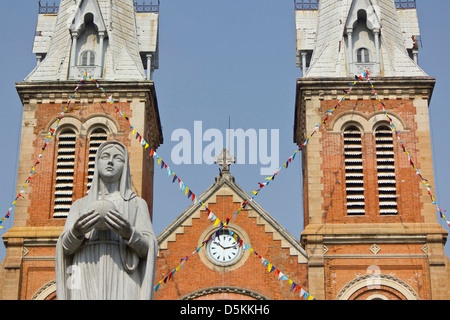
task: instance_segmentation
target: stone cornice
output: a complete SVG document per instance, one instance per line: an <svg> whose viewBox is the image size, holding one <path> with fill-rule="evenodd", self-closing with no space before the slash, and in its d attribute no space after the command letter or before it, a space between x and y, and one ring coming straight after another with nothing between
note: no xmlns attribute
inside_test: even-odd
<svg viewBox="0 0 450 320"><path fill-rule="evenodd" d="M355 224L335 224L331 225L321 224L310 224L304 230L301 235L302 243L308 242L308 237L312 237L323 236L323 243L343 244L344 243L373 243L374 241L378 243L424 243L428 242L429 235L441 235L440 241L446 241L448 233L439 223L422 223L418 224L412 223L365 223Z"/></svg>
<svg viewBox="0 0 450 320"><path fill-rule="evenodd" d="M57 227L52 227L46 226L44 227L13 227L5 234L1 237L5 240L3 241L8 241L9 239L20 238L28 239L47 238L58 238L62 232L64 227L63 226Z"/></svg>
<svg viewBox="0 0 450 320"><path fill-rule="evenodd" d="M410 77L406 78L400 77L374 77L371 80L380 97L386 94L386 99L389 99L388 95L408 94L411 95L422 95L426 94L426 97L430 99L437 79L430 77ZM321 97L331 95L338 99L343 97L342 90L347 90L354 81L354 78L299 78L297 81L297 94L302 93L307 96L309 94ZM370 83L366 80L358 80L357 84L353 87L351 94L347 98L354 96L372 96ZM401 100L401 96L396 98Z"/></svg>
<svg viewBox="0 0 450 320"><path fill-rule="evenodd" d="M107 90L107 94L111 95L116 102L129 102L138 101L144 103L148 103L147 116L152 119L150 131L155 136L152 140L152 147L156 150L163 141L163 136L154 81L101 81L100 85ZM66 104L72 95L80 81L36 81L34 82L19 82L15 84L19 96L23 105L34 103L55 103ZM93 82L86 82L77 92L73 99L73 104L82 103L106 102L105 93L98 88ZM146 137L149 142L150 140Z"/></svg>
<svg viewBox="0 0 450 320"><path fill-rule="evenodd" d="M80 81L34 81L32 82L17 82L15 85L23 104L27 103L30 99L37 99L38 103L43 99L50 99L50 103L57 98L68 100L73 93ZM151 95L156 96L154 82L152 81L135 81L131 82L123 81L101 81L100 85L107 90L107 93L111 95L116 99L123 98L141 98L144 102ZM87 81L78 91L74 99L93 98L104 97L104 93L93 83Z"/></svg>

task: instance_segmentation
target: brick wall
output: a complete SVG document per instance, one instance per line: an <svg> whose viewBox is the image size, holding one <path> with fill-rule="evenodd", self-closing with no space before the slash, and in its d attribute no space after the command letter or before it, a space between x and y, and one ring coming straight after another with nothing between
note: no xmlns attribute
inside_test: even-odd
<svg viewBox="0 0 450 320"><path fill-rule="evenodd" d="M397 201L399 214L383 216L379 215L377 164L375 142L375 135L371 132L362 132L362 149L363 155L365 199L365 216L348 216L346 210L346 186L343 138L341 132L330 131L323 127L321 140L323 165L322 169L324 173L323 181L324 189L323 193L324 201L323 210L325 214L324 223L379 223L402 222L423 222L421 215L422 206L420 198L422 183L409 163L407 157L402 150L395 134L393 143L395 156L396 174ZM400 116L408 130L401 132L401 139L407 149L414 159L419 159L421 154L417 147L417 141L415 133L416 127L414 117L416 112L412 100L391 100L387 102L389 113ZM337 119L343 113L356 112L368 118L380 110L378 101L372 100L348 100L343 102L334 114ZM336 101L322 101L320 107L319 114L323 114L335 106ZM376 118L385 123L388 118L381 114ZM417 160L415 160L416 165L420 168L422 164Z"/></svg>
<svg viewBox="0 0 450 320"><path fill-rule="evenodd" d="M33 176L32 187L33 192L26 195L31 202L28 210L29 218L27 224L29 226L63 226L66 219L53 219L53 212L56 172L57 144L57 136L54 136L50 141L40 161ZM87 167L89 150L88 137L84 136L78 136L76 142L76 160L74 176L73 200L81 198L86 195ZM30 163L30 170L33 163L33 159L38 159L43 143L43 135L50 122L57 114L61 112L61 105L53 103L44 103L37 106L36 117L37 121L34 130L36 138L33 143L35 150ZM127 125L125 119L114 113L113 107L108 104L96 103L90 104L79 104L71 105L69 112L65 113L65 118L75 117L82 121L93 115L106 113L113 116L123 130L127 130ZM116 136L110 135L109 140L113 139L118 140L124 144L129 149L131 142L127 134L121 134ZM118 107L132 118L132 114L129 103L117 103ZM62 125L57 129L63 128Z"/></svg>

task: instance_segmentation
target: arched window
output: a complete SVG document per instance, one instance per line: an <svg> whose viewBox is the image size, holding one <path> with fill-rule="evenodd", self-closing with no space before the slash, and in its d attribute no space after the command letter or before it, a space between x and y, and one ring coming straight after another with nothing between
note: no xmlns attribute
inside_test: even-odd
<svg viewBox="0 0 450 320"><path fill-rule="evenodd" d="M370 62L370 53L368 49L364 48L359 48L357 51L357 62L360 63L366 63Z"/></svg>
<svg viewBox="0 0 450 320"><path fill-rule="evenodd" d="M81 55L81 66L95 66L95 54L93 51L89 50L88 51L84 51Z"/></svg>
<svg viewBox="0 0 450 320"><path fill-rule="evenodd" d="M106 131L102 128L96 128L90 133L89 138L89 160L88 166L89 166L88 170L87 185L86 193L88 193L91 185L94 173L95 165L95 157L98 149L101 144L105 141L107 141L108 136Z"/></svg>
<svg viewBox="0 0 450 320"><path fill-rule="evenodd" d="M359 129L356 126L353 125L346 127L343 134L344 138L344 151L345 167L346 189L346 195L347 215L365 215L364 186L364 182L363 165L361 133Z"/></svg>
<svg viewBox="0 0 450 320"><path fill-rule="evenodd" d="M376 128L375 133L378 180L379 207L380 213L382 215L398 214L397 201L397 195L395 173L395 167L394 154L392 130L388 125L383 125Z"/></svg>
<svg viewBox="0 0 450 320"><path fill-rule="evenodd" d="M66 129L59 134L57 147L56 176L55 190L54 207L54 211L53 218L66 218L72 204L73 196L74 172L75 162L76 139L77 137L73 129Z"/></svg>

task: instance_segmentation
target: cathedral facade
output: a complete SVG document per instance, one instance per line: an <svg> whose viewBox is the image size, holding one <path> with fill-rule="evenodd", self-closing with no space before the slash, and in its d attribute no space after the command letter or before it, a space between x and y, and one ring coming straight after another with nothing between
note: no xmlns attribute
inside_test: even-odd
<svg viewBox="0 0 450 320"><path fill-rule="evenodd" d="M446 299L449 288L450 263L444 252L448 234L437 221L435 205L414 168L419 167L428 184L434 185L428 108L435 82L418 64L420 35L415 0L382 0L295 0L295 12L297 65L303 72L297 82L293 139L301 149L303 202L304 228L300 239L296 239L240 187L232 173L232 160L223 150L220 173L210 187L158 236L159 250L156 272L154 300L266 300L355 300L359 299L420 300ZM163 142L153 71L158 68L159 5L140 5L131 0L85 0L77 1L61 0L59 6L41 6L33 49L38 66L16 87L24 108L18 182L20 191L23 181L29 182L27 196L16 203L14 225L3 237L7 253L0 267L0 299L39 300L56 299L54 263L55 247L72 202L89 192L93 157L101 142L114 139L123 142L130 152L130 163L134 191L146 200L152 216L154 158L145 150L156 150ZM141 133L150 149L135 142L135 131ZM209 222L211 210L226 225ZM115 112L111 99L126 116ZM28 181L31 167L36 179ZM235 219L227 220L237 210ZM198 247L191 257L184 257ZM130 121L136 129L130 131ZM44 149L41 142L47 137Z"/></svg>

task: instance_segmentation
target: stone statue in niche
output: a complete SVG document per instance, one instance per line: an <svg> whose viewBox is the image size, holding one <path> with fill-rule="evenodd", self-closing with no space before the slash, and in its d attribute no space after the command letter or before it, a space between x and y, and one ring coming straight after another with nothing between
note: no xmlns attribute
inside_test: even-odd
<svg viewBox="0 0 450 320"><path fill-rule="evenodd" d="M150 218L147 203L132 191L127 148L119 141L107 141L99 147L95 161L95 170L91 188L87 196L74 202L71 208L63 231L57 242L55 256L57 300L151 300L153 296L156 260L158 247Z"/></svg>

